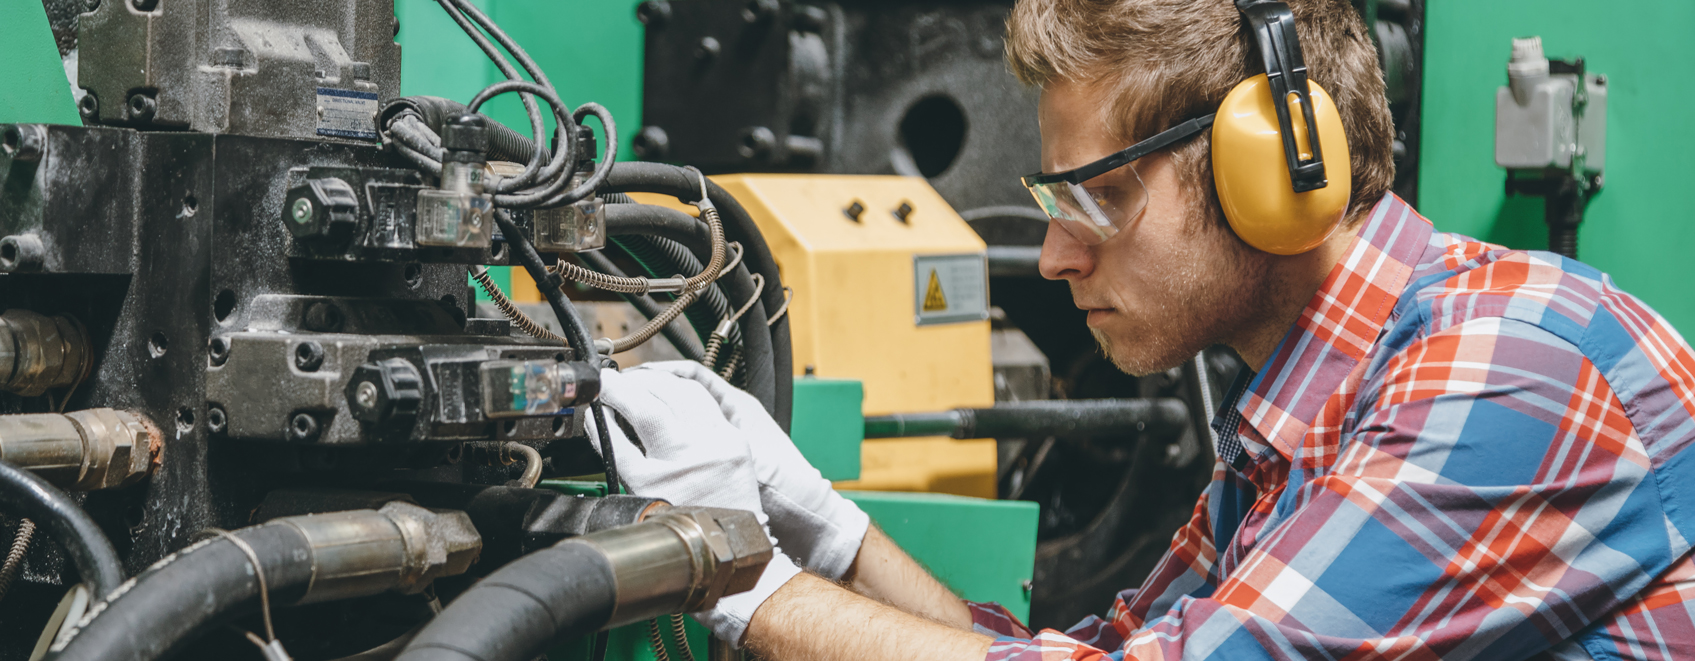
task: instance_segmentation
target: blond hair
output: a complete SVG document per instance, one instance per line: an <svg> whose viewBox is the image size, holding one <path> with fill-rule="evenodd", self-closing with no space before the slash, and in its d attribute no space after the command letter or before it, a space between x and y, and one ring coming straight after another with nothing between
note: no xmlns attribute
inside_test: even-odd
<svg viewBox="0 0 1695 661"><path fill-rule="evenodd" d="M1246 78L1265 72L1256 46L1232 0L1018 0L1007 22L1006 59L1013 73L1027 85L1042 87L1060 81L1098 87L1107 93L1107 125L1126 143L1143 139L1187 119L1213 112L1233 87ZM1394 180L1393 127L1376 54L1360 17L1345 0L1289 0L1310 78L1320 83L1336 100L1350 147L1353 183L1348 217L1357 220L1389 190ZM1210 135L1172 150L1176 163L1190 174L1203 176L1210 191Z"/></svg>

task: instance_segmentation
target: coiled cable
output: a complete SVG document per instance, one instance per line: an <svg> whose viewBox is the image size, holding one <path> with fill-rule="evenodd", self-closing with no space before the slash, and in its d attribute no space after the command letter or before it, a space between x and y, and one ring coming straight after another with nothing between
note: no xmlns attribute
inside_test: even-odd
<svg viewBox="0 0 1695 661"><path fill-rule="evenodd" d="M11 584L21 569L22 563L33 539L36 528L34 522L27 518L20 518L13 543L5 558L4 563L0 565L0 600L3 600Z"/></svg>
<svg viewBox="0 0 1695 661"><path fill-rule="evenodd" d="M485 267L479 266L470 271L471 276L512 324L527 334L542 340L563 345L569 344L565 338L554 333L542 326L516 307L513 303L490 277Z"/></svg>

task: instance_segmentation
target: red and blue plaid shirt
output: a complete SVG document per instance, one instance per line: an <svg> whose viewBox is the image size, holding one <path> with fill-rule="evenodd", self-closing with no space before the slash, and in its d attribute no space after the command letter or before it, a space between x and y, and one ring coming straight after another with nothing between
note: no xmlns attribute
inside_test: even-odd
<svg viewBox="0 0 1695 661"><path fill-rule="evenodd" d="M1104 620L1093 616L1066 632L1031 632L996 606L973 604L978 630L1002 636L990 649L990 661L1117 659L1695 659L1695 566L1688 557L1695 531L1695 365L1690 348L1662 318L1589 266L1545 252L1513 251L1435 229L1392 194L1378 204L1353 243L1260 373L1238 382L1219 421L1221 458L1191 520L1140 590L1123 592Z"/></svg>

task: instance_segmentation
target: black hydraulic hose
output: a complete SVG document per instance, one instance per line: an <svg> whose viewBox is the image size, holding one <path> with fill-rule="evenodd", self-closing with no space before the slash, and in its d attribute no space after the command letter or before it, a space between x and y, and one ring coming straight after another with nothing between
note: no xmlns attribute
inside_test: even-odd
<svg viewBox="0 0 1695 661"><path fill-rule="evenodd" d="M743 260L749 271L762 274L766 283L758 304L743 318L755 317L759 324L765 324L769 312L780 309L785 299L779 272L773 256L760 231L744 207L720 186L708 180L706 184L708 198L719 209L727 238L742 243L744 251ZM781 427L788 430L792 411L793 379L792 348L787 315L768 327L769 349L762 348L747 324L743 326L749 374L750 392L760 384L760 374L769 369L774 388L769 400L762 398ZM642 162L620 162L613 167L602 188L603 192L644 192L668 195L685 202L696 201L699 196L700 178L685 169L665 164ZM748 300L732 292L726 292L732 300Z"/></svg>
<svg viewBox="0 0 1695 661"><path fill-rule="evenodd" d="M578 352L578 359L598 363L593 342L582 320L561 289L562 280L548 270L528 238L504 210L495 210L495 219L512 252L516 255L551 307L567 338ZM603 406L598 398L590 404L591 412L595 424L609 493L623 493Z"/></svg>
<svg viewBox="0 0 1695 661"><path fill-rule="evenodd" d="M56 661L147 661L168 658L207 632L260 607L260 585L251 561L244 551L228 538L219 537L191 546L162 560L137 576L94 617L72 632L68 644L46 658ZM309 541L297 528L287 525L263 525L230 532L253 550L264 570L264 581L272 604L292 603L302 598L313 578L313 552Z"/></svg>
<svg viewBox="0 0 1695 661"><path fill-rule="evenodd" d="M692 320L676 319L661 328L661 333L686 359L698 361L702 360L706 357L701 343L693 339L695 334L693 327L685 328L692 325ZM615 277L628 277L609 258L598 252L585 252L577 254L588 267L603 274ZM633 306L647 319L652 319L662 312L663 305L648 295L627 293L621 293L621 297Z"/></svg>
<svg viewBox="0 0 1695 661"><path fill-rule="evenodd" d="M607 209L607 232L609 236L643 235L668 239L691 251L697 260L707 259L710 242L705 223L681 211L656 205L625 204L608 204ZM747 355L753 359L748 362L746 388L772 412L776 411L776 392L792 389L792 374L784 387L775 366L772 350L776 335L767 324L766 310L762 302L757 304L736 323ZM758 291L744 256L744 261L718 281L728 299L746 302L757 295ZM772 289L767 278L766 292ZM786 325L781 335L787 339Z"/></svg>
<svg viewBox="0 0 1695 661"><path fill-rule="evenodd" d="M594 546L573 539L510 562L456 598L412 640L396 661L517 661L538 658L552 642L580 637L601 629L610 622L619 593L611 560Z"/></svg>
<svg viewBox="0 0 1695 661"><path fill-rule="evenodd" d="M122 584L125 576L115 548L91 517L63 492L33 473L0 460L0 507L15 515L31 519L68 552L82 579L88 583L95 599L104 599Z"/></svg>

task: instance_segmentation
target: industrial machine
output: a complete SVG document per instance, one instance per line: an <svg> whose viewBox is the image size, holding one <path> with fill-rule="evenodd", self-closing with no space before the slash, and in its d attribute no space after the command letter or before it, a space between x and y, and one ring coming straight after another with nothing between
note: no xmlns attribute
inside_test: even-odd
<svg viewBox="0 0 1695 661"><path fill-rule="evenodd" d="M194 658L236 654L298 659L395 658L406 650L519 642L511 658L655 658L732 652L677 616L748 586L771 552L749 513L685 508L622 493L586 434L602 365L671 357L703 361L758 397L811 460L906 548L967 598L1001 601L1036 626L1067 626L1141 581L1186 518L1213 464L1206 420L1240 361L1214 348L1170 374L1127 378L1100 357L1064 287L1034 275L1045 220L1015 181L1036 163L1035 99L1003 70L999 34L1010 0L629 0L608 11L641 23L611 59L639 71L640 108L565 104L575 71L523 49L551 47L503 18L499 1L22 0L1 12L47 59L17 58L16 81L49 90L37 106L0 117L0 376L0 547L0 658ZM1360 0L1384 68L1398 133L1399 195L1418 195L1425 8L1420 0ZM529 614L502 590L517 582L568 595L555 626L523 628ZM410 53L447 52L482 69L406 69L398 38ZM1600 171L1594 156L1516 165L1588 176ZM538 566L571 566L571 584L546 584ZM1501 113L1531 107L1504 87ZM194 613L181 605L206 594L216 598Z"/></svg>

